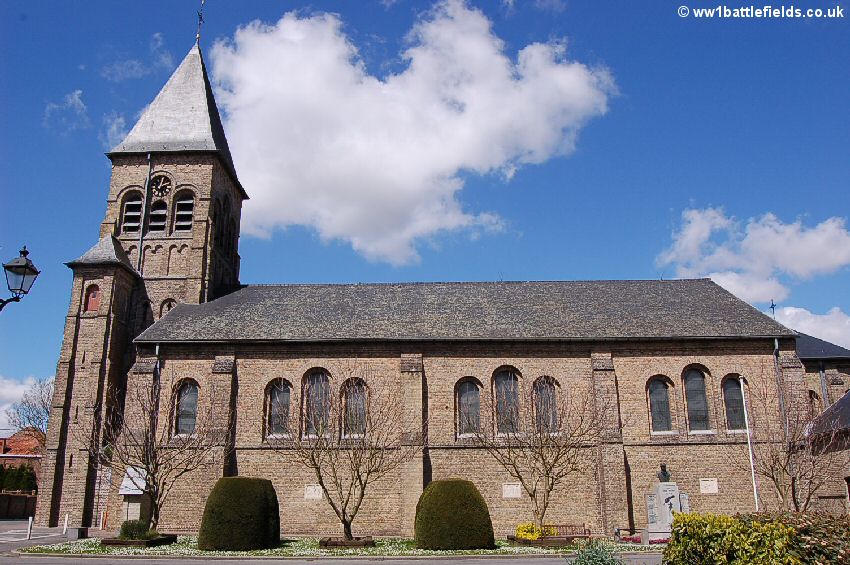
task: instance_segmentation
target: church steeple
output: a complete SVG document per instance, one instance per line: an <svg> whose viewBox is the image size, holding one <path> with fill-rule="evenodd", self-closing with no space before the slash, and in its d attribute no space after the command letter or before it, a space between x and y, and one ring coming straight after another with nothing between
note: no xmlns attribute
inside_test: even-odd
<svg viewBox="0 0 850 565"><path fill-rule="evenodd" d="M217 153L243 193L243 198L247 198L236 176L235 169L199 45L195 43L165 85L124 140L108 153L110 157L121 154L134 154L154 152L213 152Z"/></svg>

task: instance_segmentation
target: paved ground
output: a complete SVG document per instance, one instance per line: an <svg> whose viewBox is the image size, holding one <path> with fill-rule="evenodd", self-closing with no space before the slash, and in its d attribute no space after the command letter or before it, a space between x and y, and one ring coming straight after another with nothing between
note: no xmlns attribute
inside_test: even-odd
<svg viewBox="0 0 850 565"><path fill-rule="evenodd" d="M43 556L17 555L12 552L21 547L61 542L65 540L61 528L34 528L32 539L27 541L27 521L4 521L0 520L0 562L4 565L105 565L109 563L123 562L129 565L167 565L206 560L216 565L240 565L257 564L266 565L271 561L284 562L288 565L316 565L316 561L323 559L334 565L363 565L364 561L380 561L381 565L411 565L411 561L424 562L428 565L442 565L465 562L486 562L486 565L517 565L518 563L529 562L535 565L566 565L563 557L496 557L486 556L449 559L435 558L360 558L356 559L338 558L321 558L303 559L297 558L275 559L266 558L262 559L227 559L202 557L192 558L118 558L114 556L87 557L77 556ZM662 562L660 553L623 555L624 561L630 565L658 565Z"/></svg>

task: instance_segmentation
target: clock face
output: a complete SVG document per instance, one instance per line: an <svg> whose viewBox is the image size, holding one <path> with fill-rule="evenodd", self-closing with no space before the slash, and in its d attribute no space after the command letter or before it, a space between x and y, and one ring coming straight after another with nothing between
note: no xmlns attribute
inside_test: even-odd
<svg viewBox="0 0 850 565"><path fill-rule="evenodd" d="M159 174L161 175L155 175L151 180L152 191L154 195L161 198L166 196L170 191L172 184L170 179L167 176Z"/></svg>

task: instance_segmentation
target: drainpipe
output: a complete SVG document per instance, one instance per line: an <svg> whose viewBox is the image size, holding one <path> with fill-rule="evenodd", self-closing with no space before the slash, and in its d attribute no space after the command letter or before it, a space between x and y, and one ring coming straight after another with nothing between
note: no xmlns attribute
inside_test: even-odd
<svg viewBox="0 0 850 565"><path fill-rule="evenodd" d="M825 375L825 368L823 360L819 360L819 374L821 390L822 391L823 407L824 410L830 406L831 402L830 402L826 376Z"/></svg>
<svg viewBox="0 0 850 565"><path fill-rule="evenodd" d="M743 377L739 376L738 380L741 389L747 439L749 460L750 466L754 500L755 506L755 511L759 512L760 507L754 464L754 456L751 438L751 430L749 422L745 388Z"/></svg>
<svg viewBox="0 0 850 565"><path fill-rule="evenodd" d="M147 153L148 171L145 181L144 188L144 192L139 222L139 234L138 253L136 269L141 275L141 269L143 254L143 243L147 214L146 214L149 198L149 183L152 171L152 165L151 154Z"/></svg>
<svg viewBox="0 0 850 565"><path fill-rule="evenodd" d="M774 349L773 353L774 359L774 366L776 379L778 390L778 397L780 410L780 414L782 418L784 427L785 438L786 444L789 440L789 425L785 402L785 388L783 385L783 381L779 358L779 342L778 338L774 338Z"/></svg>

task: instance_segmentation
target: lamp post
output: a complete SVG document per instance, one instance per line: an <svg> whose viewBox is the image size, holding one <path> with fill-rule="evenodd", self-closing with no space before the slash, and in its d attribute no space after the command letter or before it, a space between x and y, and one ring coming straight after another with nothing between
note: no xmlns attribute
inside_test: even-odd
<svg viewBox="0 0 850 565"><path fill-rule="evenodd" d="M23 296L29 292L35 280L40 273L31 260L27 257L29 253L25 246L20 250L20 256L11 260L3 265L7 282L7 287L13 296L7 299L0 300L0 312L9 302L19 302Z"/></svg>

